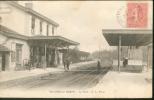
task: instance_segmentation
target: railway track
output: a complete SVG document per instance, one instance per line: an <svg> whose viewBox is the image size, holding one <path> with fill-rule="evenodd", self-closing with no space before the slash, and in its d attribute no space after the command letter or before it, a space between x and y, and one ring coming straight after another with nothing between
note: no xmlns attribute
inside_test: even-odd
<svg viewBox="0 0 154 100"><path fill-rule="evenodd" d="M87 88L92 87L90 86L96 85L99 81L99 79L103 77L110 69L111 68L102 68L101 71L93 70L90 71L86 73L86 74L82 76L82 75L74 80L71 80L69 84L66 86L70 86L69 87L77 85L78 87Z"/></svg>
<svg viewBox="0 0 154 100"><path fill-rule="evenodd" d="M106 67L101 68L101 70L96 70L96 68L95 64L93 64L87 67L83 68L83 65L80 71L80 67L79 69L66 72L62 73L54 74L49 73L49 74L42 76L37 76L37 77L18 80L14 82L12 82L5 84L0 84L0 89L20 89L24 90L39 89L44 88L48 89L54 87L63 88L61 87L68 88L81 88L83 89L91 87L96 85L99 81L110 69L109 67L105 68Z"/></svg>

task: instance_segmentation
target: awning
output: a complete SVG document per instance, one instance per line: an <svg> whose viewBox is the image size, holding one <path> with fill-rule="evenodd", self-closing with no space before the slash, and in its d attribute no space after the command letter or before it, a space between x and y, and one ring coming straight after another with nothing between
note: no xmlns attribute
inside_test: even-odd
<svg viewBox="0 0 154 100"><path fill-rule="evenodd" d="M50 45L58 47L62 47L74 45L79 45L79 43L71 40L63 37L61 36L45 36L41 35L41 37L39 34L38 36L34 36L30 37L29 38L28 40L30 44L34 44L38 45L39 44L40 45L46 43L48 45Z"/></svg>
<svg viewBox="0 0 154 100"><path fill-rule="evenodd" d="M10 52L10 51L7 47L0 45L0 52Z"/></svg>
<svg viewBox="0 0 154 100"><path fill-rule="evenodd" d="M131 30L125 29L127 30L123 29L121 30L111 29L105 29L107 30L102 30L104 36L110 46L118 46L119 36L121 36L121 46L144 46L149 44L152 43L152 30Z"/></svg>

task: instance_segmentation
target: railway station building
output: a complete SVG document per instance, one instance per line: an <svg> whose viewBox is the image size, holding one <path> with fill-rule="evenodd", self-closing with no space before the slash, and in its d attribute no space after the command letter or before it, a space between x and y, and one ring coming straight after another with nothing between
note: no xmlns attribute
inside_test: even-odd
<svg viewBox="0 0 154 100"><path fill-rule="evenodd" d="M79 43L66 38L61 36L57 36L56 33L57 33L56 29L58 28L59 24L47 17L37 12L33 9L33 4L29 2L24 4L24 6L14 1L0 1L0 9L1 7L0 14L0 71L16 70L20 70L24 69L27 64L31 63L32 67L41 67L39 68L53 67L63 63L63 59L66 54L66 52L62 52L68 50L70 46L75 46L79 45Z"/></svg>

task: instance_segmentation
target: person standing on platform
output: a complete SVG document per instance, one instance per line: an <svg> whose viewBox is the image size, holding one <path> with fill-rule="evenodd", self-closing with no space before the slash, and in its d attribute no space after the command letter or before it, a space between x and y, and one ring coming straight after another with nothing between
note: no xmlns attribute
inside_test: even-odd
<svg viewBox="0 0 154 100"><path fill-rule="evenodd" d="M69 55L65 56L63 62L65 71L68 71L69 70L70 62L70 57L67 56Z"/></svg>
<svg viewBox="0 0 154 100"><path fill-rule="evenodd" d="M65 72L66 70L66 60L65 59L67 58L64 58L63 62L64 68Z"/></svg>
<svg viewBox="0 0 154 100"><path fill-rule="evenodd" d="M101 67L100 60L98 60L97 63L97 72L100 72Z"/></svg>
<svg viewBox="0 0 154 100"><path fill-rule="evenodd" d="M69 70L70 64L70 57L67 57L66 62L67 70Z"/></svg>

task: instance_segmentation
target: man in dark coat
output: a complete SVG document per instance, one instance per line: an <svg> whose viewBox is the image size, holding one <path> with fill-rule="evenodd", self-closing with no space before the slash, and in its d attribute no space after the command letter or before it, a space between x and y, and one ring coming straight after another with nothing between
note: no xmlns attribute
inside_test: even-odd
<svg viewBox="0 0 154 100"><path fill-rule="evenodd" d="M97 72L100 72L101 67L100 60L98 60L97 63Z"/></svg>
<svg viewBox="0 0 154 100"><path fill-rule="evenodd" d="M70 63L70 59L71 58L67 57L63 59L65 60L63 62L65 71L69 70Z"/></svg>
<svg viewBox="0 0 154 100"><path fill-rule="evenodd" d="M70 63L70 59L68 57L66 60L66 65L68 71L69 69Z"/></svg>

